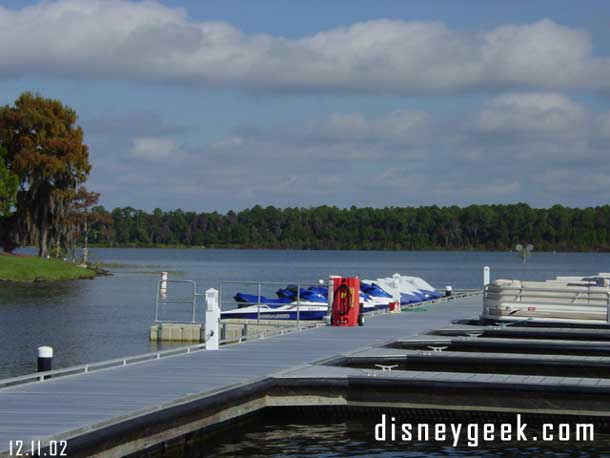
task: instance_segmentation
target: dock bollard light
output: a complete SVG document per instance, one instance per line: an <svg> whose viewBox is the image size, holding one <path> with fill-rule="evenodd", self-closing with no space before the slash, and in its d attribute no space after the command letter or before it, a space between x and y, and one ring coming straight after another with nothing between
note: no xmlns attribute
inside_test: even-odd
<svg viewBox="0 0 610 458"><path fill-rule="evenodd" d="M213 288L209 288L205 293L207 307L205 315L205 345L206 350L219 350L220 338L219 327L221 315L219 291Z"/></svg>
<svg viewBox="0 0 610 458"><path fill-rule="evenodd" d="M451 285L447 285L445 288L445 297L448 297L452 295L452 287Z"/></svg>
<svg viewBox="0 0 610 458"><path fill-rule="evenodd" d="M484 266L483 271L483 285L484 287L490 284L490 267L488 266Z"/></svg>
<svg viewBox="0 0 610 458"><path fill-rule="evenodd" d="M168 272L161 272L161 276L160 281L161 281L160 286L160 291L162 294L166 294L167 292L167 286L168 276Z"/></svg>
<svg viewBox="0 0 610 458"><path fill-rule="evenodd" d="M42 346L37 349L38 353L37 366L37 372L44 372L52 370L53 348L48 346Z"/></svg>

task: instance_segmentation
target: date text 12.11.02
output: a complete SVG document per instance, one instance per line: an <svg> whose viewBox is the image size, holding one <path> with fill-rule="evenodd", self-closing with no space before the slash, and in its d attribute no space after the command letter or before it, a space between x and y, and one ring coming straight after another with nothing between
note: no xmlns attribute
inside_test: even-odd
<svg viewBox="0 0 610 458"><path fill-rule="evenodd" d="M67 456L67 441L63 440L55 441L52 440L43 445L42 441L31 441L15 440L13 441L9 441L9 455L16 457L58 457Z"/></svg>

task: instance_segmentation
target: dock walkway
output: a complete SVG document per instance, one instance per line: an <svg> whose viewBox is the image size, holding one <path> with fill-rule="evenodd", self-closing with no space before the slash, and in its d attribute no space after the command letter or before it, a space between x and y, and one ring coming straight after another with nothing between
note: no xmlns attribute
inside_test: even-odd
<svg viewBox="0 0 610 458"><path fill-rule="evenodd" d="M297 368L336 356L379 345L394 339L403 338L446 325L452 320L477 316L481 309L481 296L473 296L446 302L424 305L422 309L394 314L383 314L368 318L365 326L350 328L323 327L225 346L216 351L202 351L58 378L0 389L0 457L8 448L10 440L43 440L73 438L110 425L119 425L124 421L177 405L189 399L208 396L265 379L279 372Z"/></svg>

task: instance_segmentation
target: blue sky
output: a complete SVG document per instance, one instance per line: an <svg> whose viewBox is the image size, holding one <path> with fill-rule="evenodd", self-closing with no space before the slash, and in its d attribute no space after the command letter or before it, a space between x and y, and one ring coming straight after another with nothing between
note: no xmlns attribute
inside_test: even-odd
<svg viewBox="0 0 610 458"><path fill-rule="evenodd" d="M64 0L49 2L3 2L0 11L0 41L13 43L11 49L0 50L0 104L10 103L27 89L60 99L78 111L91 151L93 170L88 186L101 192L104 205L226 211L258 204L283 206L336 205L437 205L526 201L539 207L560 203L578 206L604 204L610 199L610 166L606 166L610 135L610 4L603 1L587 2L586 8L574 1L332 1L172 1L154 2Z"/></svg>

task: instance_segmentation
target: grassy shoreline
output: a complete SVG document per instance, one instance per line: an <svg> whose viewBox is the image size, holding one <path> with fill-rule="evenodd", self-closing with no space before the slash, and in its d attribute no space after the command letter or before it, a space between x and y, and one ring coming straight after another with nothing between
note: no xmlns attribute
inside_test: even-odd
<svg viewBox="0 0 610 458"><path fill-rule="evenodd" d="M0 281L21 282L53 281L60 280L89 279L94 278L96 274L93 270L75 265L58 259L44 259L32 256L24 256L4 255L0 254Z"/></svg>

